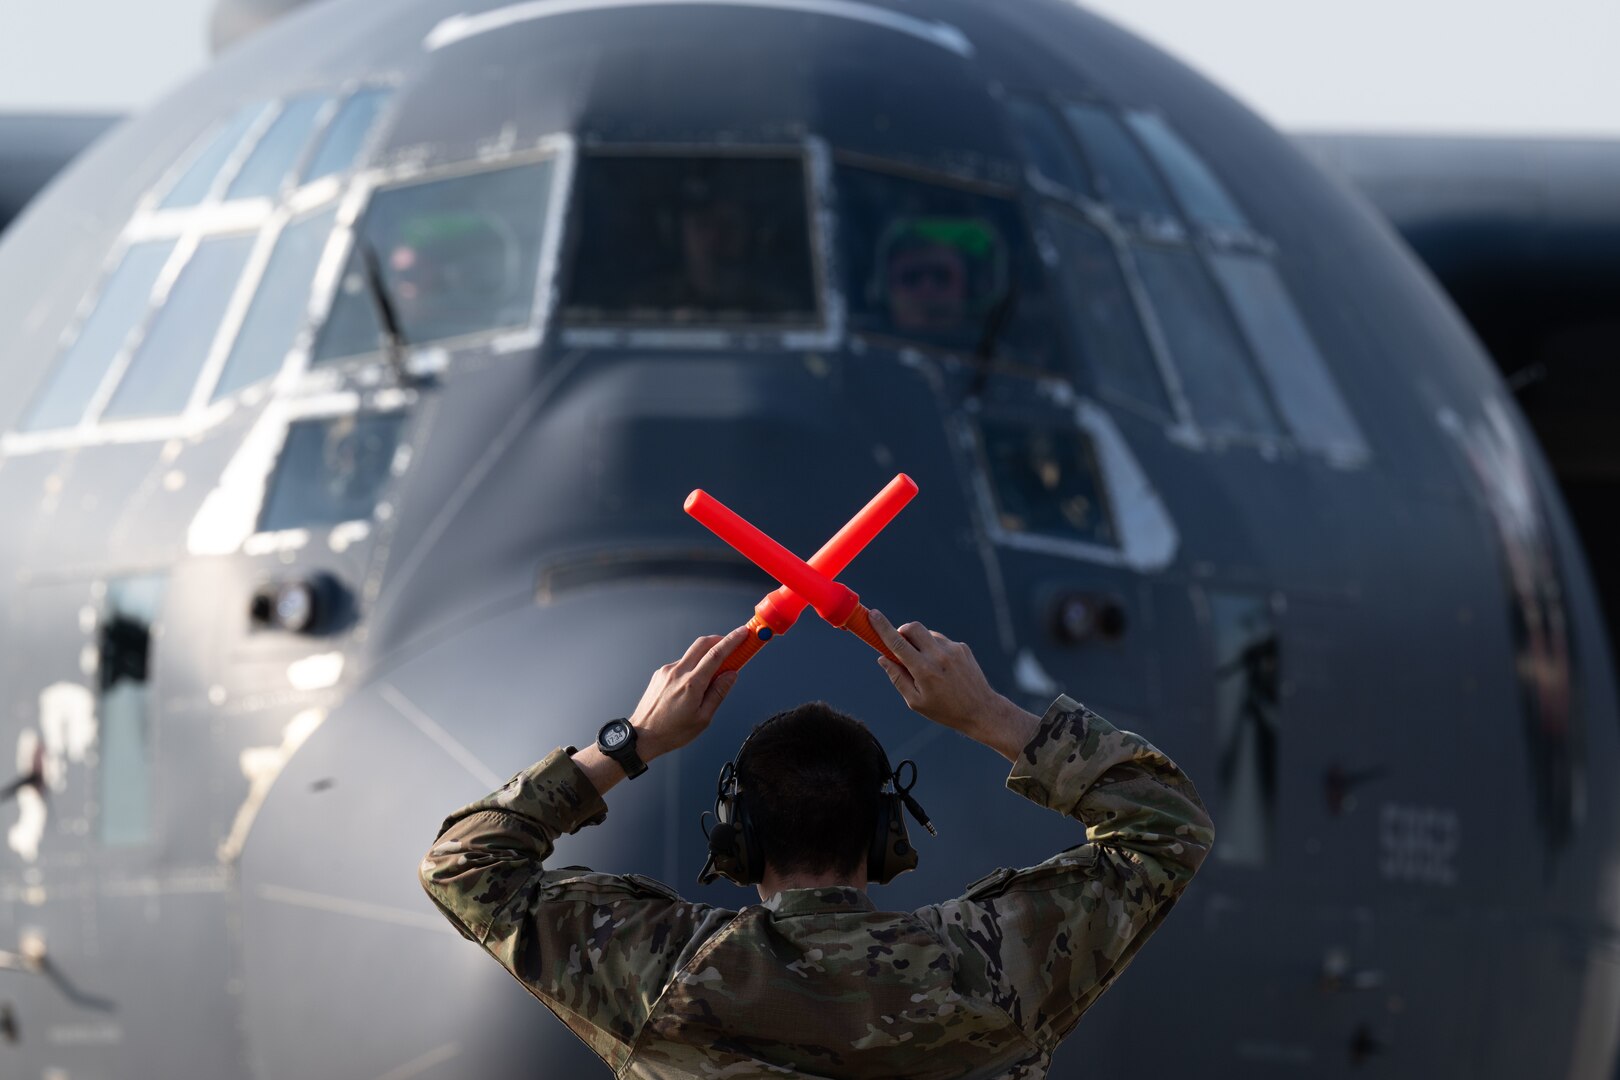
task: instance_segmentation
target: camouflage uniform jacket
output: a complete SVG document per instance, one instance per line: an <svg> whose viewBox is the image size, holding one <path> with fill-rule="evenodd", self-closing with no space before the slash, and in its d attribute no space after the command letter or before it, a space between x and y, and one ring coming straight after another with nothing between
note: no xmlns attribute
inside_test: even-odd
<svg viewBox="0 0 1620 1080"><path fill-rule="evenodd" d="M1213 827L1192 784L1167 757L1137 735L1121 731L1065 696L1050 708L1006 780L1013 792L1084 822L1087 841L1028 869L996 871L956 899L907 912L878 912L864 891L840 887L789 890L737 912L692 902L650 879L544 867L556 837L601 819L606 807L589 781L562 749L516 776L504 788L450 816L420 869L429 895L464 935L480 944L624 1078L761 1077L893 1078L1044 1077L1054 1048L1157 928L1210 848Z"/></svg>

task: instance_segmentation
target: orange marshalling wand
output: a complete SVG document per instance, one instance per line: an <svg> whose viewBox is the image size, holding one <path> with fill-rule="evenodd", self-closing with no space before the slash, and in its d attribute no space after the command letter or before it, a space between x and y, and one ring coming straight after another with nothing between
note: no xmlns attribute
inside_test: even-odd
<svg viewBox="0 0 1620 1080"><path fill-rule="evenodd" d="M749 624L751 634L722 665L721 671L740 670L774 635L787 632L809 605L834 626L850 630L885 656L895 659L871 627L867 611L855 593L833 579L872 541L916 495L919 488L907 475L899 474L806 563L716 499L699 489L686 498L685 511L783 585L760 601Z"/></svg>

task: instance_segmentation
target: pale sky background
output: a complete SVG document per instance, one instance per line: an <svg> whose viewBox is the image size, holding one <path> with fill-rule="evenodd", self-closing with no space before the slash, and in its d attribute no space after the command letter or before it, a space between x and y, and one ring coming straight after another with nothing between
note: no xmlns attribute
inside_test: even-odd
<svg viewBox="0 0 1620 1080"><path fill-rule="evenodd" d="M1140 33L1208 74L1284 129L1419 131L1620 136L1620 0L1096 0L1088 5ZM207 21L215 0L0 0L0 110L137 111L207 63Z"/></svg>

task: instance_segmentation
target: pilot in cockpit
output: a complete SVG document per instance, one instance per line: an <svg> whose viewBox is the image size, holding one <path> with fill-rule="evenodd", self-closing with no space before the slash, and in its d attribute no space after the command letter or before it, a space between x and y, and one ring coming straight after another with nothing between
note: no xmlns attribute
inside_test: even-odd
<svg viewBox="0 0 1620 1080"><path fill-rule="evenodd" d="M681 280L690 306L712 308L734 307L748 288L751 266L751 231L749 210L735 199L711 196L701 182L689 181L680 221L680 238L683 261Z"/></svg>
<svg viewBox="0 0 1620 1080"><path fill-rule="evenodd" d="M749 312L767 314L794 308L799 300L773 276L776 225L762 217L744 193L697 175L686 177L680 188L673 233L666 248L675 259L642 294L646 306L696 317L723 312Z"/></svg>
<svg viewBox="0 0 1620 1080"><path fill-rule="evenodd" d="M520 312L530 304L532 288L524 287L521 250L504 222L473 210L417 214L403 222L387 255L388 279L404 335L409 342L440 340L514 321L503 309L515 304Z"/></svg>
<svg viewBox="0 0 1620 1080"><path fill-rule="evenodd" d="M1005 290L1005 247L993 225L976 218L932 217L907 217L892 222L879 243L879 273L877 279L892 330L949 344L967 344L980 332L986 313Z"/></svg>

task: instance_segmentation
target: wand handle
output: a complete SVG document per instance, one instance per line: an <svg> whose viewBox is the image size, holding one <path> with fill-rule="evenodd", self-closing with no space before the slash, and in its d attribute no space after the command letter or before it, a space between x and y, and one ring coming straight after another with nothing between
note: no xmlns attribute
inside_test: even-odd
<svg viewBox="0 0 1620 1080"><path fill-rule="evenodd" d="M769 627L757 613L748 623L749 634L724 661L716 675L729 671L740 671L754 656L758 654L773 634Z"/></svg>
<svg viewBox="0 0 1620 1080"><path fill-rule="evenodd" d="M892 662L901 663L885 644L871 623L868 610L864 605L857 604L855 610L844 624L842 628L854 634Z"/></svg>

